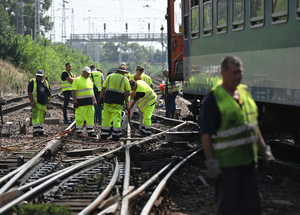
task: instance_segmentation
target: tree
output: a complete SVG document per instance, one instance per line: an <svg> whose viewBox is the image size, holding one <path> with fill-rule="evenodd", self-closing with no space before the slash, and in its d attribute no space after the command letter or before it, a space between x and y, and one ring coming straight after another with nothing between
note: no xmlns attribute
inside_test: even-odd
<svg viewBox="0 0 300 215"><path fill-rule="evenodd" d="M40 0L40 20L41 34L44 35L46 31L47 32L51 30L54 24L50 21L50 17L44 14L49 10L49 9L53 0ZM24 25L28 28L34 29L35 25L35 0L23 0L23 13ZM16 26L17 22L17 0L0 0L0 7L1 7L5 8L7 12L9 17L9 21L11 26ZM28 34L30 33L26 32L24 32Z"/></svg>
<svg viewBox="0 0 300 215"><path fill-rule="evenodd" d="M8 14L4 7L0 6L0 35L5 32L8 33L13 33L15 29L14 28L14 27L10 25L9 18Z"/></svg>

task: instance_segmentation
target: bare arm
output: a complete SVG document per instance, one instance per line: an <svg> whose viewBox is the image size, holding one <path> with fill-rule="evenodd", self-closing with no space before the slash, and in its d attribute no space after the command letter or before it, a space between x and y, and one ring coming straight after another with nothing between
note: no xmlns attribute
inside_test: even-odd
<svg viewBox="0 0 300 215"><path fill-rule="evenodd" d="M262 136L260 129L258 127L258 134L259 138L258 143L258 148L263 147L267 146L266 145L266 144Z"/></svg>
<svg viewBox="0 0 300 215"><path fill-rule="evenodd" d="M125 94L125 102L128 102L128 98L130 94L130 91L126 91Z"/></svg>
<svg viewBox="0 0 300 215"><path fill-rule="evenodd" d="M106 87L102 87L102 89L100 93L100 98L104 98L105 95Z"/></svg>
<svg viewBox="0 0 300 215"><path fill-rule="evenodd" d="M202 143L204 150L205 155L207 159L215 158L214 157L212 142L211 136L208 134L202 134L201 139L202 137Z"/></svg>
<svg viewBox="0 0 300 215"><path fill-rule="evenodd" d="M75 102L77 102L76 91L77 90L72 90L72 95L74 103Z"/></svg>
<svg viewBox="0 0 300 215"><path fill-rule="evenodd" d="M32 92L28 92L28 96L30 101L30 105L31 107L35 107L35 102L34 104Z"/></svg>
<svg viewBox="0 0 300 215"><path fill-rule="evenodd" d="M74 74L75 77L73 78L70 77L66 78L69 83L73 83L73 82L76 76Z"/></svg>
<svg viewBox="0 0 300 215"><path fill-rule="evenodd" d="M128 110L131 110L135 104L136 102L136 100L134 100L129 107Z"/></svg>

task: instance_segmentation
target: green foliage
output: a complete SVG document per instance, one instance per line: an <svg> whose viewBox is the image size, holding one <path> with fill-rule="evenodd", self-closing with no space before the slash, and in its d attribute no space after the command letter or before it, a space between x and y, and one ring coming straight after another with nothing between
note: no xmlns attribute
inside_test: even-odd
<svg viewBox="0 0 300 215"><path fill-rule="evenodd" d="M57 206L53 204L35 205L27 204L29 205L24 205L14 208L14 211L19 215L70 215L71 213L68 208L68 206Z"/></svg>
<svg viewBox="0 0 300 215"><path fill-rule="evenodd" d="M35 17L35 0L23 0L23 10L24 18L23 16L24 22L24 26L26 26L27 30L24 34L30 34L30 29L28 28L34 29ZM45 32L47 32L52 29L53 24L51 21L50 17L46 15L46 14L50 7L52 2L52 0L40 0L40 8L41 6L40 15L40 23L42 31L41 33L43 36ZM17 12L17 0L0 0L0 7L6 8L7 13L9 16L9 21L11 26L17 26L17 20L16 16Z"/></svg>
<svg viewBox="0 0 300 215"><path fill-rule="evenodd" d="M9 18L9 16L7 12L4 7L0 6L0 34L5 33L3 32L9 33L13 33L15 29L14 28L14 27L10 25Z"/></svg>
<svg viewBox="0 0 300 215"><path fill-rule="evenodd" d="M64 44L51 44L49 40L39 37L36 43L35 43L28 34L23 40L21 35L17 36L13 34L7 33L3 33L0 37L0 57L2 60L11 62L14 66L18 67L26 72L28 72L34 76L37 70L41 69L45 71L45 75L51 83L55 83L60 82L60 77L62 72L65 68L65 64L68 62L71 62L73 67L73 72L77 75L81 75L81 69L85 66L89 66L90 64L94 64L98 67L100 67L99 63L93 61L88 57L79 52L66 47Z"/></svg>

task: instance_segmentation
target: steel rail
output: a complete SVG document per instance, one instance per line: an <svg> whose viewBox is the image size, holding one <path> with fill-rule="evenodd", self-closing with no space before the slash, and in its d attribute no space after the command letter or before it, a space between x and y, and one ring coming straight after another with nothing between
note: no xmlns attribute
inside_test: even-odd
<svg viewBox="0 0 300 215"><path fill-rule="evenodd" d="M13 173L3 177L0 179L0 183L4 181L10 177L12 177L0 190L0 195L7 191L12 186L14 185L16 181L20 178L30 169L35 165L41 161L42 159L43 154L48 150L52 150L52 148L56 148L56 146L61 142L58 137L57 139L53 139L49 142L48 143L46 147L45 147L34 157L17 169L17 171L13 171ZM64 130L69 130L73 127L75 126L75 121L70 125Z"/></svg>
<svg viewBox="0 0 300 215"><path fill-rule="evenodd" d="M137 189L131 193L127 195L127 198L130 200L138 195L144 191L158 180L161 175L172 166L172 163L176 161L174 160L168 164L164 167L158 172L149 179L142 185Z"/></svg>
<svg viewBox="0 0 300 215"><path fill-rule="evenodd" d="M144 207L141 213L141 215L146 215L150 214L152 208L155 202L158 198L160 194L164 188L169 178L171 178L174 173L187 161L196 154L203 149L202 148L202 147L188 156L179 163L164 177L155 190L152 194L146 205Z"/></svg>
<svg viewBox="0 0 300 215"><path fill-rule="evenodd" d="M0 215L3 214L7 213L9 211L15 206L21 202L38 193L46 187L54 183L58 180L67 176L78 170L101 160L106 156L114 153L124 148L123 146L120 147L111 151L98 156L82 162L80 163L76 166L55 176L41 184L29 191L24 194L11 202L0 208Z"/></svg>
<svg viewBox="0 0 300 215"><path fill-rule="evenodd" d="M119 170L119 166L117 158L115 158L115 169L114 174L109 184L105 189L94 201L78 214L79 215L87 215L92 213L101 203L109 194L111 192L115 185L119 176L120 171Z"/></svg>

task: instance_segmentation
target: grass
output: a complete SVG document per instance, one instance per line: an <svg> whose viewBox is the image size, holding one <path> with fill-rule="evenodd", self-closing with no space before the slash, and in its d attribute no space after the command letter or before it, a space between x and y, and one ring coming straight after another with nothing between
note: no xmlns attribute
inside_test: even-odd
<svg viewBox="0 0 300 215"><path fill-rule="evenodd" d="M53 204L35 205L27 204L29 205L23 205L15 207L14 210L17 215L70 215L71 213L69 210L68 206L57 206Z"/></svg>

